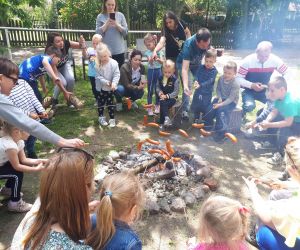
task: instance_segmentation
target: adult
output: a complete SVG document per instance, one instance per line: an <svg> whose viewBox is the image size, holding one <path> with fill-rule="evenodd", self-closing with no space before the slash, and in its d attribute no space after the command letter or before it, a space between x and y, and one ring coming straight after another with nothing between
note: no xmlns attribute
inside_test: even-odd
<svg viewBox="0 0 300 250"><path fill-rule="evenodd" d="M81 240L86 238L91 226L89 211L89 202L93 189L94 173L93 175L94 163L93 156L83 150L71 148L60 148L57 154L52 156L41 175L39 197L38 204L35 204L35 211L31 210L26 216L26 219L21 222L14 237L12 245L12 249L65 249L92 250L89 246L83 244Z"/></svg>
<svg viewBox="0 0 300 250"><path fill-rule="evenodd" d="M134 108L138 108L138 107L135 101L142 98L144 94L144 89L146 85L145 74L145 68L142 64L142 52L138 50L134 49L131 54L128 62L124 63L120 69L120 81L115 94L117 101L116 109L121 111L122 107L122 97L128 97L133 102L132 105Z"/></svg>
<svg viewBox="0 0 300 250"><path fill-rule="evenodd" d="M96 33L102 35L103 39L102 41L108 46L112 54L112 58L118 62L120 68L123 64L125 60L125 53L127 50L127 46L125 42L125 37L127 36L128 30L127 23L125 17L122 13L117 11L117 2L114 0L103 0L102 13L97 16L96 23Z"/></svg>
<svg viewBox="0 0 300 250"><path fill-rule="evenodd" d="M79 42L71 41L63 39L62 35L60 33L56 32L50 32L52 33L48 33L46 46L45 51L51 46L53 46L56 48L60 49L62 54L61 58L59 62L56 66L58 72L55 72L58 76L65 89L69 92L73 92L74 90L75 80L74 75L71 64L69 60L69 50L70 48L75 49L86 49L84 38L81 36ZM60 93L60 88L57 86L55 86L53 96L52 102L55 106L58 102L58 97Z"/></svg>
<svg viewBox="0 0 300 250"><path fill-rule="evenodd" d="M286 163L286 167L292 179L298 186L291 195L287 192L274 200L270 201L265 201L259 194L255 183L258 179L248 179L244 178L245 181L249 190L250 196L253 202L255 212L260 220L261 224L256 235L256 239L260 249L269 250L285 250L300 249L300 138L290 137L286 147L285 155ZM276 184L278 188L281 185Z"/></svg>
<svg viewBox="0 0 300 250"><path fill-rule="evenodd" d="M190 38L191 37L191 33L185 22L183 20L179 20L175 13L171 11L167 11L169 12L166 12L163 18L163 28L161 32L161 37L159 42L156 46L153 52L153 57L157 56L157 52L161 50L161 49L165 47L166 51L166 59L170 59L176 62L177 57L179 54L182 48L182 46L186 39Z"/></svg>
<svg viewBox="0 0 300 250"><path fill-rule="evenodd" d="M267 99L265 94L267 85L270 80L272 74L276 69L282 76L286 73L288 68L279 57L271 53L272 49L272 43L268 41L262 41L257 45L256 52L247 56L248 57L244 58L240 66L237 76L237 80L240 85L244 89L242 93L242 103L243 113L245 114L254 110L256 106L255 104L255 100L266 103Z"/></svg>
<svg viewBox="0 0 300 250"><path fill-rule="evenodd" d="M17 65L8 59L0 57L0 118L17 127L40 139L62 147L80 147L84 146L84 142L79 139L65 139L58 135L53 132L43 125L27 116L27 115L18 108L14 106L12 102L8 98L8 97L13 87L17 84L19 72L19 69Z"/></svg>
<svg viewBox="0 0 300 250"><path fill-rule="evenodd" d="M198 32L191 37L185 41L184 45L180 53L177 58L177 68L182 77L183 88L182 101L182 108L183 112L182 115L184 119L188 119L188 113L189 107L190 97L192 93L192 89L193 79L196 78L196 74L200 65L201 65L202 59L206 52L210 46L211 40L211 34L209 30L205 28L200 28Z"/></svg>

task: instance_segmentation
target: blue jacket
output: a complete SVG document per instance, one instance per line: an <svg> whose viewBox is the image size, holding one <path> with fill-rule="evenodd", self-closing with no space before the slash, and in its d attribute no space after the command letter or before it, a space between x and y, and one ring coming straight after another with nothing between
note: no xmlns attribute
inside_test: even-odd
<svg viewBox="0 0 300 250"><path fill-rule="evenodd" d="M112 238L106 245L103 249L106 250L141 250L142 248L142 243L137 234L130 228L128 224L122 221L116 220L114 220L114 224L116 229L116 231ZM94 229L96 226L96 220L97 222L96 214L93 214L91 218L92 222L92 228Z"/></svg>
<svg viewBox="0 0 300 250"><path fill-rule="evenodd" d="M199 89L199 94L213 95L212 94L214 85L216 77L216 76L218 72L215 66L214 65L212 69L208 69L204 66L206 65L200 65L200 66L197 72L196 78L199 83L201 87Z"/></svg>

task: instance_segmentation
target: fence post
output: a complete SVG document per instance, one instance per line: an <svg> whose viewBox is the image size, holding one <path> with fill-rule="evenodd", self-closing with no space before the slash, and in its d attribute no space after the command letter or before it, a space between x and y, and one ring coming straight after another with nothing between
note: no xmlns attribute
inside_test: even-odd
<svg viewBox="0 0 300 250"><path fill-rule="evenodd" d="M5 29L5 37L7 46L9 59L12 60L11 46L10 43L9 37L9 33L8 29Z"/></svg>

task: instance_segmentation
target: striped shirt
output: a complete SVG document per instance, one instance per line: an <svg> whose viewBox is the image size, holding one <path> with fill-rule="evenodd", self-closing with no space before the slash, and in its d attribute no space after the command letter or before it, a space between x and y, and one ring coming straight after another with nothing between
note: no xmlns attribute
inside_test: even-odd
<svg viewBox="0 0 300 250"><path fill-rule="evenodd" d="M16 107L20 108L23 112L29 116L31 112L32 113L37 114L46 112L42 105L36 97L31 87L25 80L21 79L19 79L17 84L12 90L10 96L9 94L9 98Z"/></svg>
<svg viewBox="0 0 300 250"><path fill-rule="evenodd" d="M237 76L237 80L241 87L251 88L252 83L261 83L267 85L270 80L271 76L276 69L280 74L284 75L287 71L288 67L284 63L279 57L271 53L268 60L262 63L257 59L257 54L253 53L245 58L242 63L239 69Z"/></svg>

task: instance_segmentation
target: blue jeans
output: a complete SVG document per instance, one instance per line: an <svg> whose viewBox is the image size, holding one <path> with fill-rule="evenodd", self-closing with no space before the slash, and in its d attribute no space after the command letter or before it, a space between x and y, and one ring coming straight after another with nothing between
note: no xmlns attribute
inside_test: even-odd
<svg viewBox="0 0 300 250"><path fill-rule="evenodd" d="M117 103L122 103L122 97L128 97L133 101L137 100L142 98L144 94L144 90L143 89L139 90L136 90L126 89L123 85L119 84L115 92L115 96L117 101Z"/></svg>
<svg viewBox="0 0 300 250"><path fill-rule="evenodd" d="M160 103L160 124L164 124L165 118L166 116L170 116L168 114L169 109L173 106L175 105L176 101L176 99L172 98L171 99L161 100Z"/></svg>
<svg viewBox="0 0 300 250"><path fill-rule="evenodd" d="M97 96L98 98L99 93L96 89L95 77L89 76L90 81L92 89L92 92L96 100L97 100Z"/></svg>
<svg viewBox="0 0 300 250"><path fill-rule="evenodd" d="M293 250L300 249L300 239L299 237L297 238L295 246L293 248L289 248L284 242L285 242L285 238L276 231L266 226L261 226L258 231L256 235L256 239L259 246L261 250Z"/></svg>
<svg viewBox="0 0 300 250"><path fill-rule="evenodd" d="M199 119L200 117L200 113L203 113L204 117L209 110L211 102L212 96L211 94L205 94L201 93L200 88L197 88L194 93L192 102L191 106L191 110L194 114L194 119Z"/></svg>
<svg viewBox="0 0 300 250"><path fill-rule="evenodd" d="M28 81L28 83L31 87L33 89L34 93L38 100L42 103L43 100L42 95L38 88L38 84L37 80L33 81Z"/></svg>
<svg viewBox="0 0 300 250"><path fill-rule="evenodd" d="M243 104L242 105L243 112L245 115L245 113L253 111L255 108L256 107L255 100L259 101L263 103L266 103L267 99L266 98L265 91L257 92L251 89L244 89L242 93L242 100Z"/></svg>
<svg viewBox="0 0 300 250"><path fill-rule="evenodd" d="M148 104L152 104L152 100L153 92L155 95L155 105L158 105L159 103L159 98L157 93L156 92L156 85L157 87L159 77L161 73L161 69L159 68L150 69L152 68L148 69L147 79L148 81L148 93L147 100Z"/></svg>

